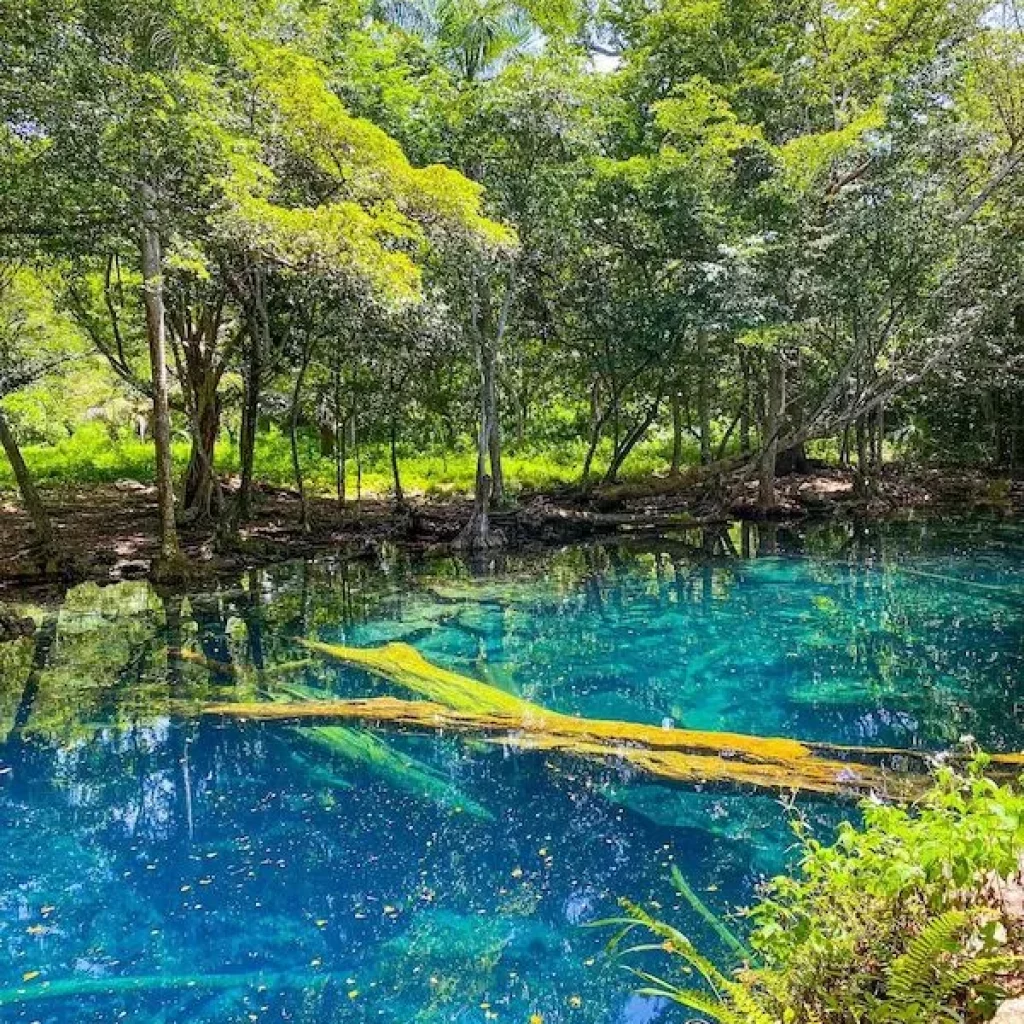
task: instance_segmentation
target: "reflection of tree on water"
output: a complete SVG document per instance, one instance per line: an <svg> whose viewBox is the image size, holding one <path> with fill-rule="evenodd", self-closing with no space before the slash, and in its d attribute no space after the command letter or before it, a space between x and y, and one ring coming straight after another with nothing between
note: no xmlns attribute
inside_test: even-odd
<svg viewBox="0 0 1024 1024"><path fill-rule="evenodd" d="M522 755L508 761L444 739L395 737L354 729L350 756L311 751L283 728L199 725L187 710L211 699L266 699L291 684L316 694L366 692L367 678L321 664L280 676L273 670L300 657L293 640L306 634L367 647L410 631L433 659L537 699L569 710L606 707L657 724L664 714L685 725L701 712L802 733L804 721L869 729L889 713L907 714L930 741L964 727L1019 747L1018 729L1005 713L1020 655L1021 625L1005 604L897 571L905 558L939 559L947 549L929 532L882 538L841 526L803 532L758 525L724 536L719 528L666 541L636 538L615 548L593 545L539 558L508 553L482 567L442 558L411 575L400 559L383 572L369 564L317 561L250 571L238 586L191 594L155 593L143 583L75 591L33 638L0 654L0 767L0 817L9 836L0 893L19 894L33 913L53 903L62 932L29 937L23 918L3 939L15 956L0 985L30 969L46 952L54 976L73 976L78 962L109 977L135 970L290 970L320 959L342 978L324 999L349 1021L371 1020L382 1006L399 1019L442 1021L466 992L521 996L502 970L527 974L531 955L581 962L565 951L563 908L599 907L607 890L660 900L667 866L647 859L666 844L691 859L706 887L734 880L779 862L781 812L772 804L644 785L615 769ZM237 992L154 995L151 1019L224 1021L238 1017ZM580 992L597 1020L605 993L593 974L580 969L557 998ZM430 987L429 975L447 941L461 937L467 956ZM766 667L781 649L798 655L754 700L751 680L774 679ZM498 826L453 807L457 791L499 817ZM447 787L414 786L410 763ZM372 999L349 1001L345 977L365 993L375 980ZM167 657L177 647L200 654L204 665ZM800 547L817 553L813 563L787 557ZM0 926L13 911L0 894ZM928 561L926 571L960 571ZM998 583L1014 571L1000 562Z"/></svg>

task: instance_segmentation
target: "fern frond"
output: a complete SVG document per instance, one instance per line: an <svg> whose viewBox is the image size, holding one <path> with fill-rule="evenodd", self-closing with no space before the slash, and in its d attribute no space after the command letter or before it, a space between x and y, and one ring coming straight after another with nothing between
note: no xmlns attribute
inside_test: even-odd
<svg viewBox="0 0 1024 1024"><path fill-rule="evenodd" d="M888 994L892 999L905 1003L934 1003L936 996L936 984L948 980L948 976L942 969L943 959L961 948L962 940L971 923L971 917L963 910L949 910L930 921L920 933L912 939L905 952L893 961L888 972Z"/></svg>

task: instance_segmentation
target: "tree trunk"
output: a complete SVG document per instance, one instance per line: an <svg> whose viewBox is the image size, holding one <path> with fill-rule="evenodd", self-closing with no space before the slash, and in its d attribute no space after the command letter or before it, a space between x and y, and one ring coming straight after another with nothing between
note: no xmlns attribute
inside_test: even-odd
<svg viewBox="0 0 1024 1024"><path fill-rule="evenodd" d="M26 511L29 517L40 557L40 565L45 569L50 569L56 554L55 536L50 519L5 416L0 408L0 442L9 461Z"/></svg>
<svg viewBox="0 0 1024 1024"><path fill-rule="evenodd" d="M491 532L489 517L492 498L504 498L497 402L497 352L503 338L512 294L513 282L510 278L503 300L493 343L490 337L490 291L485 281L473 280L470 291L470 321L475 343L479 377L479 409L480 415L473 513L457 542L460 547L477 550L502 544L504 538Z"/></svg>
<svg viewBox="0 0 1024 1024"><path fill-rule="evenodd" d="M763 510L770 510L776 506L777 500L775 485L779 435L782 424L782 415L785 404L785 389L786 385L785 368L782 354L778 352L769 354L768 379L763 436L759 472L759 507Z"/></svg>
<svg viewBox="0 0 1024 1024"><path fill-rule="evenodd" d="M358 427L358 409L353 410L351 422L351 435L355 461L356 465L356 499L357 503L361 502L362 496L362 477L363 473L362 458L362 452Z"/></svg>
<svg viewBox="0 0 1024 1024"><path fill-rule="evenodd" d="M492 346L485 343L483 347L482 362L482 421L486 426L486 440L491 482L490 495L491 501L500 504L504 501L504 483L501 459L500 423L498 417L496 377L496 355Z"/></svg>
<svg viewBox="0 0 1024 1024"><path fill-rule="evenodd" d="M502 441L498 387L499 359L507 327L510 308L516 285L516 277L514 268L509 275L498 316L493 344L489 343L486 333L483 338L486 369L482 383L488 408L489 431L488 448L491 474L491 501L500 506L505 502L506 496L504 475L502 463ZM484 297L489 302L489 288Z"/></svg>
<svg viewBox="0 0 1024 1024"><path fill-rule="evenodd" d="M859 497L866 498L870 493L871 488L870 481L870 460L869 447L865 419L863 415L857 418L855 422L855 433L857 453L857 467L855 481L855 490Z"/></svg>
<svg viewBox="0 0 1024 1024"><path fill-rule="evenodd" d="M671 395L671 410L673 435L672 440L672 450L670 472L670 477L679 477L681 473L682 445L682 438L683 426L682 419L681 398L678 389L673 388Z"/></svg>
<svg viewBox="0 0 1024 1024"><path fill-rule="evenodd" d="M615 450L608 468L603 479L606 484L614 483L625 460L636 445L645 435L657 417L663 395L659 394L648 409L644 417L625 436Z"/></svg>
<svg viewBox="0 0 1024 1024"><path fill-rule="evenodd" d="M474 494L474 505L470 520L459 538L458 545L475 551L491 546L489 514L493 480L488 472L490 457L490 408L488 400L487 369L487 359L481 347L478 351L478 364L481 381L480 392L480 419L477 449L477 461Z"/></svg>
<svg viewBox="0 0 1024 1024"><path fill-rule="evenodd" d="M709 376L708 341L706 328L700 327L697 332L697 352L698 374L697 402L700 436L700 460L702 465L707 465L712 461L711 437L710 386Z"/></svg>
<svg viewBox="0 0 1024 1024"><path fill-rule="evenodd" d="M745 456L750 454L751 448L751 400L750 371L748 359L741 353L740 360L742 379L741 414L739 427L740 431L739 437L741 454Z"/></svg>
<svg viewBox="0 0 1024 1024"><path fill-rule="evenodd" d="M398 506L404 506L405 498L401 483L400 472L397 450L397 418L392 416L390 422L390 431L389 435L390 447L390 457L394 488L395 501Z"/></svg>
<svg viewBox="0 0 1024 1024"><path fill-rule="evenodd" d="M302 390L311 357L311 347L307 346L303 353L300 368L292 391L289 421L289 432L292 464L294 479L300 502L300 520L303 532L310 532L309 511L298 445L298 423Z"/></svg>
<svg viewBox="0 0 1024 1024"><path fill-rule="evenodd" d="M219 490L215 466L215 446L220 432L221 410L221 400L215 383L204 381L194 389L192 400L193 407L192 446L185 482L184 503L186 509L200 518L209 518L214 510Z"/></svg>
<svg viewBox="0 0 1024 1024"><path fill-rule="evenodd" d="M584 460L581 477L581 485L585 488L588 484L592 469L592 465L605 423L608 417L608 411L601 412L599 406L599 382L595 380L591 388L590 405L590 428L588 445Z"/></svg>
<svg viewBox="0 0 1024 1024"><path fill-rule="evenodd" d="M260 398L263 380L263 358L269 347L270 327L265 274L261 268L253 267L249 272L251 290L248 301L247 343L243 360L243 389L242 418L239 443L240 481L235 517L238 523L246 523L251 516L256 435L258 427Z"/></svg>
<svg viewBox="0 0 1024 1024"><path fill-rule="evenodd" d="M346 446L346 417L342 417L341 406L341 373L336 361L333 371L334 439L335 471L337 500L339 505L345 505L345 484L347 447Z"/></svg>
<svg viewBox="0 0 1024 1024"><path fill-rule="evenodd" d="M875 415L875 440L874 467L876 479L881 476L884 460L885 414L884 402L878 406Z"/></svg>
<svg viewBox="0 0 1024 1024"><path fill-rule="evenodd" d="M147 334L151 368L153 399L153 426L156 479L159 514L159 554L153 567L159 575L181 575L182 559L176 526L171 443L171 422L168 394L162 254L157 226L154 194L150 185L142 185L140 192L142 211L141 242L141 263Z"/></svg>

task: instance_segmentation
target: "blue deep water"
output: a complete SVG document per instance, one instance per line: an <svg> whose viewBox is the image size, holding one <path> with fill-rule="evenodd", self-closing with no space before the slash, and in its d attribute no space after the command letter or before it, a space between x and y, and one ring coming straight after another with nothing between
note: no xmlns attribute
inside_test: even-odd
<svg viewBox="0 0 1024 1024"><path fill-rule="evenodd" d="M559 711L582 716L848 744L943 751L969 736L987 750L1024 750L1024 530L1001 522L744 529L464 561L445 557L416 561L387 550L376 563L321 559L260 569L186 595L160 594L143 582L74 588L60 605L36 608L37 636L0 647L0 1022L88 1022L384 1022L388 1024L643 1024L687 1020L661 1002L631 994L631 977L603 952L610 930L584 926L616 913L619 896L653 907L717 956L719 938L673 890L669 874L676 865L712 911L742 930L738 912L755 898L759 880L785 869L793 851L785 805L771 794L662 784L614 762L586 762L562 753L516 750L472 738L343 725L297 727L199 716L202 703L304 696L414 696L356 669L307 656L299 637L366 647L403 639L431 661ZM823 838L856 809L846 802L802 800L800 808Z"/></svg>

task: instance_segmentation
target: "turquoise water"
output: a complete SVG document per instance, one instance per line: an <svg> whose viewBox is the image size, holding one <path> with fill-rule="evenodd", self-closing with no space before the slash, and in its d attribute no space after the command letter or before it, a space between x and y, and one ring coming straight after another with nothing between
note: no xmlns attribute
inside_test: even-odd
<svg viewBox="0 0 1024 1024"><path fill-rule="evenodd" d="M401 691L362 672L319 660L290 672L256 672L306 656L294 641L303 636L363 647L401 638L430 660L560 711L592 717L848 743L942 750L968 734L990 750L1024 748L1024 530L993 522L953 525L905 524L871 532L836 526L797 532L767 528L497 557L476 566L448 558L412 563L387 551L375 565L322 560L271 567L187 596L160 595L144 583L77 587L58 608L42 609L36 638L0 648L0 1022L382 1021L642 1024L688 1018L630 992L630 977L602 953L609 934L582 925L615 912L619 895L654 906L718 956L717 939L673 892L668 871L677 864L710 907L728 919L753 899L760 878L783 869L791 852L786 809L770 795L662 784L619 765L462 739L346 727L324 737L293 726L216 721L193 713L202 702L266 699L288 686L319 695L374 696ZM804 799L800 808L825 838L850 805ZM168 655L178 648L201 655L218 670Z"/></svg>

